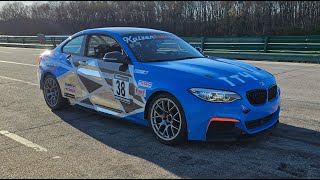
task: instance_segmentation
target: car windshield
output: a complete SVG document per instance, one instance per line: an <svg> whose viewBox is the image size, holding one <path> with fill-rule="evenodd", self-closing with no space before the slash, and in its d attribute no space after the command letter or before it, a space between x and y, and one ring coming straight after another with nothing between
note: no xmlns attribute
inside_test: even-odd
<svg viewBox="0 0 320 180"><path fill-rule="evenodd" d="M123 40L127 43L137 60L141 62L153 62L170 61L204 57L205 56L189 44L180 38L174 35L167 33L154 33L150 34L142 33L137 34L129 34L123 35Z"/></svg>

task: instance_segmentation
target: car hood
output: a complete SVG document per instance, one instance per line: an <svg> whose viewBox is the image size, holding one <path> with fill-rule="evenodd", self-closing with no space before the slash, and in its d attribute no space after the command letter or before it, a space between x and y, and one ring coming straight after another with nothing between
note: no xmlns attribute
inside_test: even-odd
<svg viewBox="0 0 320 180"><path fill-rule="evenodd" d="M191 74L204 77L205 78L215 79L219 79L224 81L230 85L235 85L242 84L252 82L257 82L259 80L263 80L269 78L274 78L271 74L265 71L248 64L239 61L220 58L210 57L212 58L198 58L182 60L171 61L159 62L145 63L153 69L160 69L164 68L172 70ZM230 81L231 83L226 82Z"/></svg>

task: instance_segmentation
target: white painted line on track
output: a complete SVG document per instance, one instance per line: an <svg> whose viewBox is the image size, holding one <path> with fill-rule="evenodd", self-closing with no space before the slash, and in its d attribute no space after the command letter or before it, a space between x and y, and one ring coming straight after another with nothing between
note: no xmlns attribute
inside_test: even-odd
<svg viewBox="0 0 320 180"><path fill-rule="evenodd" d="M14 81L25 83L36 86L38 86L38 84L36 84L22 80L12 78L3 76L0 76L0 78Z"/></svg>
<svg viewBox="0 0 320 180"><path fill-rule="evenodd" d="M4 53L11 54L13 52L1 51L0 52L0 53Z"/></svg>
<svg viewBox="0 0 320 180"><path fill-rule="evenodd" d="M18 142L28 147L35 149L37 151L41 151L46 152L49 151L45 148L41 147L41 146L34 143L24 138L13 133L11 133L7 131L0 131L0 135L1 134L16 141L17 142Z"/></svg>
<svg viewBox="0 0 320 180"><path fill-rule="evenodd" d="M14 64L21 65L30 66L37 67L38 65L31 64L21 63L9 61L4 61L0 60L0 63L5 63Z"/></svg>
<svg viewBox="0 0 320 180"><path fill-rule="evenodd" d="M19 48L9 47L0 47L1 48L13 49L17 49Z"/></svg>

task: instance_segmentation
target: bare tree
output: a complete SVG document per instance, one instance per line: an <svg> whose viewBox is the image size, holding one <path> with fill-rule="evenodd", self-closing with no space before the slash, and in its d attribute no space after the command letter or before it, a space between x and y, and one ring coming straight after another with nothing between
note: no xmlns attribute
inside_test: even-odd
<svg viewBox="0 0 320 180"><path fill-rule="evenodd" d="M44 3L36 2L28 6L20 2L10 2L3 5L0 10L0 33L20 35L24 34L33 35L38 33L51 34L70 34L83 29L100 27L121 26L146 27L169 31L177 34L181 36L204 36L221 37L244 36L298 35L315 35L320 34L320 2L316 1L49 1Z"/></svg>

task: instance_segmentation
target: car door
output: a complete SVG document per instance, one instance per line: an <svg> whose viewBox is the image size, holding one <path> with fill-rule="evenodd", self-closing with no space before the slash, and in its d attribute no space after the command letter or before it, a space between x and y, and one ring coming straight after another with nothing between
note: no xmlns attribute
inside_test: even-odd
<svg viewBox="0 0 320 180"><path fill-rule="evenodd" d="M111 52L118 51L125 55L126 53L118 42L110 36L102 34L92 34L87 37L85 52L85 56L82 61L77 70L77 73L81 81L85 88L86 93L83 97L80 103L85 106L90 106L97 110L113 114L118 114L127 115L135 111L144 109L142 97L136 95L136 84L133 75L133 64L124 64L115 62L111 62L103 60L104 55Z"/></svg>
<svg viewBox="0 0 320 180"><path fill-rule="evenodd" d="M70 98L69 99L72 105L73 104L83 97L84 92L82 92L83 89L81 83L75 70L79 65L79 61L83 58L83 53L86 37L85 35L80 35L80 36L73 38L62 47L62 55L60 59L62 65L65 64L63 68L67 69L67 72L58 77L57 79L59 83L63 97L68 98Z"/></svg>

